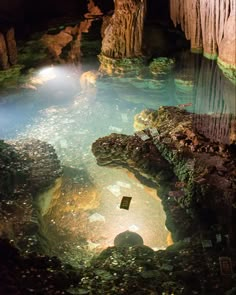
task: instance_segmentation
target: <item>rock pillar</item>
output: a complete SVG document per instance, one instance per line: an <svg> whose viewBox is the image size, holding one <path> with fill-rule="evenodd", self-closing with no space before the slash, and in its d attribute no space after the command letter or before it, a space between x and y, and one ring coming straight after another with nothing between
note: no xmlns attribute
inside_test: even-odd
<svg viewBox="0 0 236 295"><path fill-rule="evenodd" d="M120 74L129 72L136 73L140 67L140 61L139 59L142 55L142 48L143 26L146 7L146 0L115 0L115 8L114 13L104 31L104 37L103 37L101 53L99 57L101 64L100 71L110 74Z"/></svg>
<svg viewBox="0 0 236 295"><path fill-rule="evenodd" d="M17 62L17 50L16 43L15 39L14 28L11 28L6 30L4 28L1 32L0 30L0 70L2 69L4 70L8 68L12 65L15 65Z"/></svg>
<svg viewBox="0 0 236 295"><path fill-rule="evenodd" d="M126 58L137 57L141 55L141 51L143 30L143 25L145 10L145 0L115 0L115 11L104 33L105 33L102 44L102 54L108 57L115 58Z"/></svg>

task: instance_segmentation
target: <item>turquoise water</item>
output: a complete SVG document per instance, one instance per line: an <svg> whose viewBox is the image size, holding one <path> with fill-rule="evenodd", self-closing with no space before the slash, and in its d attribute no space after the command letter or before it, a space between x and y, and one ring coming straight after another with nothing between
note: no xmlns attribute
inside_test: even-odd
<svg viewBox="0 0 236 295"><path fill-rule="evenodd" d="M222 118L226 115L235 112L235 86L225 78L214 62L203 59L199 56L184 52L176 57L176 65L172 72L156 77L146 73L135 77L110 77L99 80L95 83L92 78L97 69L95 65L83 65L77 68L71 65L57 66L41 69L37 72L29 83L18 89L13 93L7 90L0 96L0 139L7 139L35 138L48 142L54 146L63 166L68 167L77 171L73 176L74 191L64 198L62 202L58 204L59 208L67 205L70 211L58 216L56 212L52 212L46 218L47 222L56 225L56 232L60 238L62 228L69 232L69 252L77 251L80 245L76 237L80 236L87 241L87 246L91 251L95 248L102 249L112 244L113 240L117 234L128 229L139 232L144 239L145 244L155 249L165 248L168 243L167 239L168 233L165 227L165 216L160 202L155 192L142 185L127 172L119 169L111 169L97 166L91 151L91 144L99 137L114 133L134 134L134 116L146 108L156 109L164 105L179 106L196 113L217 114ZM124 195L133 197L130 210L126 212L119 210L120 198ZM79 194L91 196L89 205L77 206L83 202L79 198ZM86 230L81 231L81 219L75 219L77 213L83 212L83 218ZM64 251L66 247L59 238L57 242L57 248ZM99 217L100 226L90 222L94 215ZM89 79L84 85L81 76L87 71ZM91 233L95 227L97 233L94 237ZM79 181L82 185L76 186ZM85 174L87 178L84 182Z"/></svg>
<svg viewBox="0 0 236 295"><path fill-rule="evenodd" d="M33 125L41 124L38 128L51 117L55 128L67 128L70 123L66 123L65 119L74 120L71 124L82 133L86 133L91 142L98 137L113 132L132 133L133 116L145 108L157 109L160 105L173 105L190 104L185 108L196 113L217 114L235 113L236 108L235 103L235 86L225 78L215 63L199 56L184 52L176 57L176 66L171 73L160 77L155 77L142 75L131 78L108 78L98 82L95 89L91 85L83 94L80 84L80 78L82 73L89 70L97 70L97 66L85 65L77 69L73 66L58 66L53 69L55 75L40 84L33 84L35 88L20 88L11 93L6 90L4 94L0 94L0 138L6 139L29 135ZM56 120L56 112L61 123Z"/></svg>

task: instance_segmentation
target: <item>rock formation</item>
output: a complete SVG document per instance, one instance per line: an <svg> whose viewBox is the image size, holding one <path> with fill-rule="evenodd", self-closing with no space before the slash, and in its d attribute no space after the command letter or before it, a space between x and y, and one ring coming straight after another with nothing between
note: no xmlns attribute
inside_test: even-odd
<svg viewBox="0 0 236 295"><path fill-rule="evenodd" d="M133 136L114 134L97 140L92 146L92 150L97 159L98 165L120 166L128 168L142 181L150 180L155 184L158 194L162 200L167 216L167 225L172 232L174 239L182 238L207 226L220 225L231 237L235 242L233 214L236 200L234 195L235 187L235 159L228 146L223 147L217 142L210 143L208 139L194 130L193 124L195 115L174 107L162 107L157 111L151 111L143 112L136 116L135 120L139 120L138 128L146 130L137 133ZM179 218L183 218L184 222L179 225Z"/></svg>
<svg viewBox="0 0 236 295"><path fill-rule="evenodd" d="M141 55L142 38L143 29L143 25L145 10L145 0L131 0L127 1L121 0L115 0L115 10L109 24L105 30L105 35L103 39L101 53L106 56L113 58L122 58L129 57L127 58L137 57Z"/></svg>
<svg viewBox="0 0 236 295"><path fill-rule="evenodd" d="M234 118L236 114L235 86L232 82L225 78L222 72L214 61L202 58L198 55L185 51L178 56L179 63L176 68L174 75L176 102L181 105L187 104L189 110L193 110L196 114L193 119L193 126L199 133L203 134L212 141L217 141L223 144L230 144L235 142L235 126ZM213 89L215 91L209 91L209 89ZM212 117L208 115L212 113Z"/></svg>
<svg viewBox="0 0 236 295"><path fill-rule="evenodd" d="M82 54L81 49L81 45L82 33L88 33L89 30L94 20L103 15L100 9L95 5L94 1L90 0L87 5L88 12L84 15L85 19L78 24L66 26L56 34L53 31L43 35L40 41L48 48L49 52L56 61L62 62L72 62L76 63L79 61Z"/></svg>
<svg viewBox="0 0 236 295"><path fill-rule="evenodd" d="M101 53L99 57L101 65L100 72L110 75L111 74L119 74L136 71L140 68L141 64L139 59L142 55L142 49L143 27L146 5L146 0L131 0L127 1L121 0L115 0L115 8L114 13L110 19L110 17L104 18L104 24L102 27L102 33L103 37L102 44Z"/></svg>
<svg viewBox="0 0 236 295"><path fill-rule="evenodd" d="M27 249L37 247L39 241L36 237L38 233L40 223L34 203L37 194L47 189L54 184L55 180L61 175L61 170L60 163L53 148L48 144L35 140L26 140L22 141L0 142L0 224L0 235L14 240L17 245L25 251Z"/></svg>
<svg viewBox="0 0 236 295"><path fill-rule="evenodd" d="M196 98L195 103L195 112L201 115L194 116L193 124L200 134L204 134L205 136L213 141L217 141L223 144L230 144L235 142L236 131L235 122L236 109L235 92L235 86L229 81L223 77L221 71L219 70L214 62L210 62L205 59L203 59L196 82L195 91ZM211 89L215 89L215 91L209 92L205 86L206 84L210 85ZM210 116L202 114L212 112L214 115ZM204 101L204 105L203 107L202 101Z"/></svg>
<svg viewBox="0 0 236 295"><path fill-rule="evenodd" d="M12 27L10 28L5 28L1 29L0 27L0 70L5 70L9 68L11 66L16 64L17 62L17 50L15 38L14 28Z"/></svg>
<svg viewBox="0 0 236 295"><path fill-rule="evenodd" d="M176 27L179 23L182 29L185 33L187 39L191 41L191 48L193 52L202 52L207 58L216 59L218 56L218 61L225 66L236 68L236 49L235 45L236 39L235 35L236 25L236 5L234 0L209 1L207 0L170 0L170 11L171 19Z"/></svg>
<svg viewBox="0 0 236 295"><path fill-rule="evenodd" d="M122 165L120 166L126 167L133 171L133 173L139 175L141 170L142 178L151 179L157 186L160 181L164 182L169 181L170 173L169 163L164 160L155 146L150 140L143 141L138 135L133 136L129 136L121 134L112 133L112 134L106 137L100 138L94 143L92 147L92 151L97 159L97 163L102 166L106 165L115 166ZM165 172L163 175L163 170Z"/></svg>
<svg viewBox="0 0 236 295"><path fill-rule="evenodd" d="M212 235L212 243L213 247L207 247L203 246L206 238L211 238L203 233L202 240L196 237L195 240L190 242L187 240L173 245L164 250L155 251L143 245L138 245L130 247L110 247L105 250L99 255L84 265L82 261L78 259L77 253L75 259L79 262L79 267L73 267L67 263L65 264L56 257L51 257L34 253L24 256L15 248L12 242L0 239L0 273L2 281L0 287L0 294L8 295L12 294L17 295L29 295L33 293L40 293L49 295L78 294L94 294L98 295L111 294L181 294L201 294L202 290L208 294L212 294L219 295L228 293L234 295L235 277L232 273L233 269L228 268L229 274L226 276L220 273L219 257L223 254L218 247L225 247L225 240L220 243L215 241ZM235 269L235 265L233 262L235 255L232 259L233 268ZM217 230L215 235L219 236Z"/></svg>

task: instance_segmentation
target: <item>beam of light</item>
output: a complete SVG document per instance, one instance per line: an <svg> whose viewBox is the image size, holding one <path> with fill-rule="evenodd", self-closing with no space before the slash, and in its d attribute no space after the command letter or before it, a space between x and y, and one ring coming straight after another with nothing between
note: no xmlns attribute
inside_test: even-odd
<svg viewBox="0 0 236 295"><path fill-rule="evenodd" d="M38 74L40 77L45 78L49 78L53 76L54 78L55 74L55 70L54 67L50 66L52 67L47 67L40 70Z"/></svg>

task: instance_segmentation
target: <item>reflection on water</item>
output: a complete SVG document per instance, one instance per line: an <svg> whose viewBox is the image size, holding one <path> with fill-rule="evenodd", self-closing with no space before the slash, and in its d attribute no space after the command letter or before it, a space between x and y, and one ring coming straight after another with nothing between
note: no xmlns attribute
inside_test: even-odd
<svg viewBox="0 0 236 295"><path fill-rule="evenodd" d="M68 67L54 67L55 72L52 79L45 79L44 83L39 83L28 89L21 89L18 93L2 96L0 100L0 138L7 139L12 138L33 137L50 143L54 146L61 161L66 168L58 201L45 215L48 225L48 233L58 235L57 243L62 242L62 236L66 236L76 251L83 244L82 239L88 249L101 249L111 244L117 234L128 229L138 232L143 238L145 244L155 248L164 248L168 243L168 233L164 227L165 217L159 201L154 192L141 184L125 170L104 168L97 166L91 152L91 144L99 137L107 135L113 132L129 134L133 133L133 120L135 115L145 108L157 108L162 105L186 105L187 110L202 114L218 114L218 120L213 122L204 122L204 116L195 121L195 127L204 133L225 142L229 135L227 131L231 123L229 114L235 111L235 86L224 77L214 62L203 59L199 56L188 53L183 53L176 57L176 66L174 71L160 77L149 76L144 74L138 77L122 78L107 78L81 86L80 81L82 70L76 71ZM119 209L119 203L123 195L132 196L131 206L129 211ZM65 253L65 244L63 247Z"/></svg>

